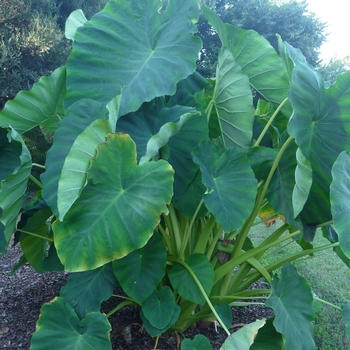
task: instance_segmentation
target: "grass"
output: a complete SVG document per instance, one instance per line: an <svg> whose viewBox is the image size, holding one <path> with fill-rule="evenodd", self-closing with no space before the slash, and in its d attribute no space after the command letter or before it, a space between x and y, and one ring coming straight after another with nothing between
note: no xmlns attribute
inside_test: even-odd
<svg viewBox="0 0 350 350"><path fill-rule="evenodd" d="M350 270L339 258L332 249L328 249L305 259L293 262L298 271L308 282L314 293L320 298L340 307L346 300L350 299ZM330 306L323 304L321 311L318 314L314 322L314 337L318 350L343 350L350 349L350 342L346 335L345 327L342 321L341 311ZM267 264L286 255L301 249L299 245L294 243L288 245L271 249L262 259L262 264ZM253 228L251 232L250 237L254 244L258 244L278 227L277 224L268 228L263 225L258 225ZM329 241L325 239L319 230L312 245L317 246L329 245Z"/></svg>

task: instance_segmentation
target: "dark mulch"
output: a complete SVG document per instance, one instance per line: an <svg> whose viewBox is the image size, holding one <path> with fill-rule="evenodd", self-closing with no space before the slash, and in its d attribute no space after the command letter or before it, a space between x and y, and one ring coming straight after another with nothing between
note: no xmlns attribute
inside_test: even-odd
<svg viewBox="0 0 350 350"><path fill-rule="evenodd" d="M31 336L35 330L35 326L42 304L51 300L58 295L61 287L66 283L67 277L66 273L52 273L38 274L28 265L23 266L12 276L7 276L20 256L20 247L9 248L5 257L0 260L0 349L29 349ZM112 326L111 339L114 350L149 350L154 349L155 339L142 332L141 321L138 308L129 306L111 316L109 320ZM260 306L233 308L233 324L245 324L272 315L271 310ZM186 337L192 338L197 334L202 334L208 337L214 350L219 349L226 337L225 332L220 328L215 329L214 324L206 325L196 325L185 332ZM182 340L178 335L169 333L161 336L157 345L157 350L172 350L177 348L178 342ZM103 303L103 311L108 312L118 302L115 298ZM233 328L232 331L239 329Z"/></svg>

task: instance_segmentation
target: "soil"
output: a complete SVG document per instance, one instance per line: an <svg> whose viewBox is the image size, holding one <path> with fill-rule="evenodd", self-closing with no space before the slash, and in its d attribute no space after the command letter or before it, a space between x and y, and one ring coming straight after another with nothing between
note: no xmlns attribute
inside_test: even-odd
<svg viewBox="0 0 350 350"><path fill-rule="evenodd" d="M28 265L24 265L11 276L8 276L21 254L20 246L9 249L5 257L0 259L0 349L29 349L31 337L35 330L35 326L42 304L51 300L58 295L62 286L66 283L67 273L50 273L40 274ZM138 308L130 306L124 308L109 318L112 328L110 336L113 350L150 350L155 348L156 339L143 332L142 324ZM233 307L233 321L236 326L229 329L233 332L243 325L265 317L272 317L272 310L261 306ZM208 338L214 350L220 349L226 337L226 333L218 326L216 330L214 323L207 325L197 325L187 330L184 335L192 339L197 334L203 334ZM182 337L172 333L161 335L157 346L157 350L170 350L177 349ZM102 311L106 312L110 310L119 302L115 298L102 304ZM259 288L267 288L263 282L259 282L255 287ZM120 294L121 290L116 292Z"/></svg>

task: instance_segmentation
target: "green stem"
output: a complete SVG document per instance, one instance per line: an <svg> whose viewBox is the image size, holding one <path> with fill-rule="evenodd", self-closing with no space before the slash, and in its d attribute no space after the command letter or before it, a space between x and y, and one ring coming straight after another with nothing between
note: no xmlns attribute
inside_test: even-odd
<svg viewBox="0 0 350 350"><path fill-rule="evenodd" d="M175 242L176 250L177 251L179 256L182 257L180 254L182 237L179 225L178 219L176 215L175 209L171 203L169 206L169 215L170 219Z"/></svg>
<svg viewBox="0 0 350 350"><path fill-rule="evenodd" d="M230 333L223 322L210 301L205 291L202 286L202 285L195 274L192 270L185 262L178 258L173 256L170 256L167 258L178 263L182 265L189 273L197 285L205 299L212 312L221 326L225 331L229 336L231 334Z"/></svg>
<svg viewBox="0 0 350 350"><path fill-rule="evenodd" d="M43 187L43 185L31 174L29 174L29 179L32 180L41 190Z"/></svg>
<svg viewBox="0 0 350 350"><path fill-rule="evenodd" d="M222 230L221 225L218 230L217 230L211 243L207 251L206 255L209 260L213 259L212 258L212 255L214 251L215 248L217 247L218 241L220 238L222 234Z"/></svg>
<svg viewBox="0 0 350 350"><path fill-rule="evenodd" d="M339 242L338 242L331 244L311 249L300 251L302 252L297 252L272 263L266 266L265 269L270 273L274 271L286 263L294 261L308 255L325 250L331 248L333 248L339 246ZM250 277L248 278L240 285L240 289L243 290L248 287L253 283L258 280L261 276L259 273L255 273Z"/></svg>
<svg viewBox="0 0 350 350"><path fill-rule="evenodd" d="M288 98L285 98L278 107L271 117L261 133L259 137L255 143L254 146L259 146L260 143L263 138L271 125L273 121L278 114L279 112L288 100Z"/></svg>
<svg viewBox="0 0 350 350"><path fill-rule="evenodd" d="M43 169L46 169L46 167L40 164L36 163L32 163L32 167L33 166Z"/></svg>
<svg viewBox="0 0 350 350"><path fill-rule="evenodd" d="M170 254L172 255L176 253L176 251L172 241L170 239L165 229L159 224L157 228L164 240L164 241L169 253Z"/></svg>
<svg viewBox="0 0 350 350"><path fill-rule="evenodd" d="M245 253L240 255L229 261L217 269L215 272L214 284L227 274L231 272L235 267L243 263L249 259L257 255L266 251L270 248L300 234L300 231L298 230L269 244L262 246L257 247L250 250Z"/></svg>
<svg viewBox="0 0 350 350"><path fill-rule="evenodd" d="M340 307L336 305L331 303L319 298L314 296L313 299L317 301L321 302L325 304L341 311L342 310L341 307Z"/></svg>
<svg viewBox="0 0 350 350"><path fill-rule="evenodd" d="M39 238L46 240L50 242L54 242L54 240L50 238L46 237L30 232L19 229L17 229L17 231Z"/></svg>
<svg viewBox="0 0 350 350"><path fill-rule="evenodd" d="M130 301L125 301L119 304L113 309L108 313L106 314L107 318L108 318L123 307L129 305L138 305L134 303L136 302Z"/></svg>
<svg viewBox="0 0 350 350"><path fill-rule="evenodd" d="M189 225L185 231L184 236L182 240L181 248L180 252L180 256L184 256L185 249L188 243L190 235L191 235L193 226L196 219L198 213L203 203L203 199L202 199L197 207L195 212L191 220Z"/></svg>
<svg viewBox="0 0 350 350"><path fill-rule="evenodd" d="M197 240L196 245L195 243L194 253L199 253L204 254L209 240L209 238L216 223L215 217L212 214L207 221L200 235Z"/></svg>

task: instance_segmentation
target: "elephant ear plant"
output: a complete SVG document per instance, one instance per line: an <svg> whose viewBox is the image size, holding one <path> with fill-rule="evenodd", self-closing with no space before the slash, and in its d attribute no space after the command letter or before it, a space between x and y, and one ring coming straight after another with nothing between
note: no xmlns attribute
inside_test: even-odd
<svg viewBox="0 0 350 350"><path fill-rule="evenodd" d="M199 321L217 321L228 335L221 349L316 349L313 337L314 299L310 286L290 263L324 249L332 249L348 264L350 256L350 239L347 230L350 213L350 74L341 75L331 87L308 63L300 52L279 38L279 55L259 34L223 23L208 7L199 8L195 0L169 0L161 5L158 0L110 0L103 10L87 21L81 11L74 11L66 22L66 36L73 41L73 48L65 65L37 82L30 91L22 91L0 111L0 252L5 254L12 236L15 244L20 244L24 253L15 269L27 262L38 271L69 271L68 281L57 298L43 305L31 343L31 349L111 349L109 317L127 305L138 305L145 330L155 339L167 331L182 332ZM215 79L205 79L194 71L202 40L194 34L200 10L222 39ZM232 322L231 306L246 304L257 298L266 300L266 305L274 310L275 318L258 320L231 335L229 329ZM44 165L34 163L21 135L38 125L44 133L54 133L54 140ZM258 246L253 244L248 235L259 217L280 215L286 221ZM261 258L284 241L299 245L301 249L264 266ZM182 341L181 349L211 349L209 341L202 336ZM124 300L106 315L100 311L102 301L116 297ZM30 202L24 205L28 181L34 181L39 189ZM312 245L313 237L322 232L331 242L319 248ZM348 301L342 307L343 318L350 334L350 305ZM247 289L262 277L271 285L269 289ZM33 178L32 167L45 168L40 179ZM119 284L127 296L118 296L112 293Z"/></svg>

